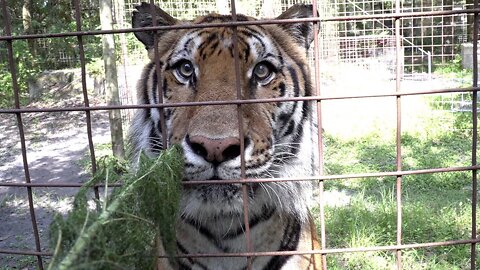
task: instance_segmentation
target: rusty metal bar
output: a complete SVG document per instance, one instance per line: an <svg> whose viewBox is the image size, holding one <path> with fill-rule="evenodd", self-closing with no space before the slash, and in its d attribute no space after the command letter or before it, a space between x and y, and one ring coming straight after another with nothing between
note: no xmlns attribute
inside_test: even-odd
<svg viewBox="0 0 480 270"><path fill-rule="evenodd" d="M158 48L158 41L159 43L158 35L154 34L154 54L155 70L157 78L157 83L156 88L158 99L158 104L164 104L163 96L164 94L161 86L159 85L162 83L160 79L162 77L161 75L160 58ZM162 137L162 148L167 150L168 146L168 135L166 131L166 125L164 107L159 107L160 113L160 121ZM157 15L155 14L154 1L150 0L151 9L150 11L152 18L156 18ZM158 25L158 21L156 19L152 19L153 25L154 27Z"/></svg>
<svg viewBox="0 0 480 270"><path fill-rule="evenodd" d="M238 101L243 99L240 80L241 78L239 65L240 63L239 56L237 27L232 25L233 36L232 34L232 39L234 55L235 81L236 95ZM253 252L253 247L251 239L249 217L248 196L247 183L242 183L243 218L245 226L245 243L247 252ZM243 109L242 104L237 104L237 114L240 143L240 162L241 178L242 180L246 179L245 156L245 136L243 128ZM231 13L233 22L237 21L235 0L231 0ZM247 256L247 270L251 270L253 258L252 256Z"/></svg>
<svg viewBox="0 0 480 270"><path fill-rule="evenodd" d="M320 176L324 174L323 136L322 115L322 100L316 100L316 106L317 130L317 135L318 147L317 145L318 162L316 174ZM315 87L314 91L315 95L320 96L321 94L321 84L320 63L319 36L318 34L320 30L319 22L313 22L314 48ZM326 234L325 213L324 190L324 180L320 179L319 182L319 195L320 199L319 203L320 225L320 246L322 250L326 250ZM313 16L317 16L318 12L318 4L316 0L312 0L312 4L313 8L312 12ZM322 269L327 270L327 261L326 254L322 254L321 259Z"/></svg>
<svg viewBox="0 0 480 270"><path fill-rule="evenodd" d="M475 87L438 89L434 90L416 91L404 91L388 93L380 93L357 95L315 96L301 97L277 98L254 99L232 100L212 101L190 102L167 103L161 104L147 104L125 105L93 106L53 108L31 108L9 109L0 109L0 114L32 113L45 112L83 111L113 110L114 109L134 109L151 108L174 107L205 106L232 105L244 104L265 103L299 101L312 101L335 100L351 99L370 98L393 97L402 96L423 95L436 94L451 93L474 92L480 90L480 87Z"/></svg>
<svg viewBox="0 0 480 270"><path fill-rule="evenodd" d="M251 178L231 180L195 180L183 182L182 185L217 184L231 184L254 183L282 182L305 181L332 180L354 179L359 178L388 177L395 177L399 175L403 176L425 174L442 173L455 172L479 170L480 169L480 165L474 166L454 167L426 169L402 171L380 172L353 174L327 175L303 176L288 178ZM27 186L36 187L81 187L83 183L71 183L63 182L51 183L47 182L23 183L4 183L0 182L0 186L17 187L23 187ZM109 184L109 187L121 186L121 184ZM100 185L96 185L101 188L105 186Z"/></svg>
<svg viewBox="0 0 480 270"><path fill-rule="evenodd" d="M86 64L84 48L83 36L77 36L77 40L79 48L79 55L81 67L81 76L82 90L84 102L84 105L87 109L89 106L89 101L87 88L86 81ZM92 169L91 170L93 176L96 173L97 167L95 155L95 151L93 142L92 129L91 112L88 110L85 111L86 117L86 124L89 150ZM74 3L75 13L76 29L79 33L81 30L81 8L79 0L75 0ZM100 197L98 188L94 187L95 198L98 200Z"/></svg>
<svg viewBox="0 0 480 270"><path fill-rule="evenodd" d="M400 30L401 26L401 18L395 18L395 32L396 68L395 89L397 93L401 91L401 81L403 73L401 50L402 43ZM401 96L397 94L396 99L396 171L402 171L402 162L401 139L402 125ZM397 216L396 231L397 229L396 238L397 245L402 245L402 175L398 174L396 178L396 210ZM402 249L396 249L396 258L397 270L402 270ZM395 13L401 13L401 0L395 0Z"/></svg>
<svg viewBox="0 0 480 270"><path fill-rule="evenodd" d="M478 243L480 242L480 238L475 239L455 240L436 242L422 243L408 244L396 245L384 246L362 247L347 248L329 249L320 250L302 251L259 252L249 253L233 253L203 254L191 254L188 256L183 257L232 257L259 256L266 256L283 255L283 256L296 255L329 254L347 253L360 252L392 251L408 249L428 248L444 246L459 245Z"/></svg>
<svg viewBox="0 0 480 270"><path fill-rule="evenodd" d="M477 157L478 135L478 110L477 106L478 96L478 91L474 91L472 94L472 165L477 165ZM478 84L478 39L480 23L479 22L480 17L478 13L474 13L474 19L472 43L473 43L472 53L473 67L472 86L477 88ZM477 236L477 206L478 200L477 196L478 189L477 168L472 171L472 215L471 236L474 240ZM471 270L477 269L476 261L477 251L476 253L477 244L472 242L471 245ZM478 0L474 0L474 8L478 8Z"/></svg>
<svg viewBox="0 0 480 270"><path fill-rule="evenodd" d="M443 246L464 245L475 243L480 243L480 238L472 239L453 240L436 242L420 243L384 246L362 247L345 248L303 251L287 251L265 252L254 252L250 253L246 252L242 253L205 253L197 254L179 255L174 257L181 258L206 257L246 257L253 256L257 257L264 256L282 256L301 255L324 254L352 253L355 252L368 252L391 251L410 249L427 248L431 248ZM50 252L41 252L25 250L20 250L0 249L0 254L28 255L49 256L54 254ZM159 256L160 258L164 258L164 256Z"/></svg>
<svg viewBox="0 0 480 270"><path fill-rule="evenodd" d="M20 109L20 90L18 82L16 66L13 49L13 41L6 41L7 49L7 57L12 80L12 87L14 92L15 108ZM25 136L21 112L16 114L16 116L21 146L22 159L24 172L25 181L26 185L31 183L30 173L27 155ZM27 186L27 194L30 217L33 231L36 250L37 252L41 252L41 248L40 239L34 205L32 187ZM11 34L11 19L7 9L7 5L5 0L1 0L4 23L4 29L7 34ZM40 270L44 270L42 257L37 254L37 265Z"/></svg>
<svg viewBox="0 0 480 270"><path fill-rule="evenodd" d="M275 19L251 21L246 21L228 22L203 24L185 25L163 26L138 28L134 29L130 28L126 29L106 30L78 31L73 32L53 33L18 35L13 36L11 35L0 36L0 41L5 40L33 39L40 38L72 37L92 35L113 34L139 32L143 31L166 30L190 29L199 28L226 27L238 26L255 25L283 24L305 22L316 22L352 21L363 20L397 18L417 17L436 16L450 15L471 14L480 13L480 8L475 8L472 9L440 11L418 12L395 13L387 14L363 15L322 18L318 17L294 19Z"/></svg>

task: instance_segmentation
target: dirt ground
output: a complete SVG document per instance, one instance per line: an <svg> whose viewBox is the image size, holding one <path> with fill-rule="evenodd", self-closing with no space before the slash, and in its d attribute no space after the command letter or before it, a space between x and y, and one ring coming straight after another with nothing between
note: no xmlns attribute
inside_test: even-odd
<svg viewBox="0 0 480 270"><path fill-rule="evenodd" d="M32 182L54 182L59 181L71 183L82 183L89 178L87 166L89 158L87 131L85 112L63 112L59 113L41 113L23 114L22 117L25 134L28 164ZM35 250L35 243L27 195L27 189L23 187L0 187L0 249L15 250ZM19 132L16 116L0 114L0 181L10 183L25 183L25 178ZM69 210L72 199L77 190L76 188L33 188L33 198L42 251L49 250L48 235L48 228L55 213L65 214ZM82 106L82 99L78 86L71 85L66 89L51 89L55 96L46 101L32 103L27 107L51 107ZM107 112L92 112L92 120L93 140L95 145L101 145L110 142L110 135ZM36 257L0 254L0 269L36 269ZM90 104L101 104L101 100L93 98ZM68 95L58 96L62 90L69 91Z"/></svg>

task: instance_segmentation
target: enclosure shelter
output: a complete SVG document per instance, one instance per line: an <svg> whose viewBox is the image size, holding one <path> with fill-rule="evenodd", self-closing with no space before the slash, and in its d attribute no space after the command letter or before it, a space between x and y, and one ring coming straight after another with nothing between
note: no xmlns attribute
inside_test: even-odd
<svg viewBox="0 0 480 270"><path fill-rule="evenodd" d="M323 269L355 269L355 265L347 265L344 255L382 253L392 257L396 269L407 269L409 261L405 258L412 253L426 249L461 247L467 251L460 269L479 269L478 177L479 173L478 118L479 107L478 94L478 42L480 22L480 7L477 1L436 0L406 1L342 0L320 1L310 1L321 15L310 19L317 30L310 54L314 91L312 97L292 98L288 101L312 100L315 104L315 111L318 127L318 145L314 146L320 156L316 176L291 179L249 179L245 177L233 180L245 186L252 181L314 181L317 201L314 207L322 246L302 254L322 254ZM12 95L0 95L2 99L9 99L11 105L0 106L0 117L15 119L21 167L15 170L24 172L21 178L0 179L0 196L14 190L22 191L32 232L32 244L27 247L3 247L1 242L13 237L2 238L2 224L0 224L0 260L9 256L16 258L34 258L35 268L46 269L53 252L44 237L44 224L38 220L40 198L34 195L36 189L52 188L77 190L82 184L44 177L38 178L32 173L30 143L25 142L29 135L24 120L31 115L73 112L85 118L86 144L91 174L96 173L98 152L93 137L95 115L120 108L124 115L124 125L128 126L130 112L145 107L137 105L134 99L138 70L146 60L143 46L134 40L130 22L131 13L138 1L118 0L113 12L115 23L114 30L99 30L95 23L84 25L86 9L93 15L98 6L95 1L73 1L70 25L73 29L54 29L31 33L20 33L12 28L18 18L12 16L11 1L1 0L0 63L4 63L2 74L9 74L8 86L12 88ZM340 211L326 211L332 193L326 193L329 182L337 189L352 187L358 179L373 179L369 188L375 190L379 184L390 181L394 188L384 198L394 202L394 211L385 210L384 214L394 218L394 225L383 227L384 235L393 236L380 246L361 243L336 245L338 240L329 236L336 227L328 225ZM450 224L456 234L419 241L414 240L415 231L405 230L418 221L405 214L411 212L404 206L413 198L405 196L405 187L416 177L429 177L439 179L450 173L467 177L468 185L460 184L466 194L458 204L462 207L468 201L468 231L461 230ZM24 106L21 99L27 79L19 75L30 58L21 58L27 48L14 46L34 40L38 45L37 55L45 54L44 58L63 63L62 67L80 67L81 105ZM426 141L419 140L405 131L419 124L411 119L413 104L424 97L434 95L436 103L448 95L450 101L460 97L461 107L450 108L451 111L462 111L462 146L469 150L460 154L462 160L456 163L423 164L416 158L446 155L429 128L416 132L434 140ZM282 1L278 0L246 1L209 0L196 1L155 1L172 16L183 19L190 19L213 11L223 14L240 13L264 19L262 23L276 23L273 18L290 6L304 1ZM98 39L103 35L114 33L117 42L119 79L122 105L97 104L91 101L93 86L87 85L89 56L101 57ZM380 154L391 150L392 154L368 171L340 171L347 166L350 151L340 158L346 162L331 164L328 159L336 154L338 144L331 134L348 134L370 124L382 132L393 131L391 144L367 146L362 149L363 156L353 158L352 163L359 164L364 160L373 160ZM424 83L431 80L433 71L461 58L461 45L468 42L472 43L472 76L460 84L442 81L432 85ZM242 256L249 260L272 253L255 251L250 245L242 254L194 254L190 256ZM382 123L375 119L369 123L363 112L380 108ZM232 102L240 111L247 102L279 102L283 100L246 100L239 98ZM53 51L45 48L57 41L70 46L63 51L57 48ZM17 222L15 213L3 219L13 224ZM97 199L101 198L102 187L96 187L93 192ZM235 28L239 22L226 22L222 26ZM245 235L248 244L250 238L247 218ZM193 104L163 104L158 106L190 106ZM287 256L293 252L271 251L278 255ZM380 260L378 269L386 269L387 262ZM368 216L373 208L365 207L362 215ZM0 153L10 152L4 146L0 140ZM218 102L206 102L200 106L217 106ZM453 133L441 139L450 140L460 133ZM434 223L441 219L439 214L429 220ZM358 147L353 143L348 143L349 150ZM410 147L422 144L426 144L428 148ZM164 27L163 30L175 31L174 27ZM435 188L433 183L423 191ZM45 64L53 69L55 65ZM202 184L193 181L188 184Z"/></svg>

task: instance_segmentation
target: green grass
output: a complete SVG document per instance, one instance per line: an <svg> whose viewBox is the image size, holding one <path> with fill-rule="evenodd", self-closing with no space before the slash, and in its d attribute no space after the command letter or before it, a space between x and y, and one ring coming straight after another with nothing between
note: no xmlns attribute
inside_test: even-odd
<svg viewBox="0 0 480 270"><path fill-rule="evenodd" d="M471 186L472 176L470 171L403 176L402 182L402 244L419 243L471 238ZM396 200L396 177L378 177L380 178L349 179L326 181L325 191L334 190L343 191L350 196L348 205L326 206L325 210L327 243L327 248L366 247L392 245L396 244L397 205ZM448 167L469 166L471 161L471 126L468 130L470 118L462 114L445 113L441 118L428 118L424 125L402 133L402 169L407 170ZM373 131L366 135L355 136L344 139L326 135L325 166L328 174L346 174L389 171L396 171L396 149L394 136L385 136L385 130L380 133ZM470 245L440 247L404 250L402 254L403 269L470 269ZM396 261L394 252L361 252L327 255L328 269L395 269ZM314 209L314 215L318 213L318 209ZM480 220L478 212L476 220Z"/></svg>
<svg viewBox="0 0 480 270"><path fill-rule="evenodd" d="M471 86L471 84L473 77L473 73L471 69L464 69L462 65L462 57L457 54L454 59L450 62L446 64L441 64L436 67L433 74L439 75L445 78L454 79L460 82L460 87L467 87Z"/></svg>

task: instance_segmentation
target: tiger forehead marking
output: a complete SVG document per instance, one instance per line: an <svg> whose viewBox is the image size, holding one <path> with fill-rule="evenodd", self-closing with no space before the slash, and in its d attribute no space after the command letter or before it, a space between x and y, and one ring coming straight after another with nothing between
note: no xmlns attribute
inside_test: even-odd
<svg viewBox="0 0 480 270"><path fill-rule="evenodd" d="M174 62L184 58L189 58L199 64L209 66L210 71L215 65L230 68L227 70L233 70L234 53L233 36L233 30L229 28L218 29L197 30L187 34L176 45L169 56L170 61ZM238 48L241 67L248 67L250 70L241 70L250 78L253 67L252 65L256 60L268 57L279 65L277 57L281 57L279 52L271 43L268 36L264 33L258 31L261 29L253 30L252 26L242 28L237 32ZM205 74L200 73L199 77Z"/></svg>
<svg viewBox="0 0 480 270"><path fill-rule="evenodd" d="M134 161L141 151L153 156L161 150L164 134L168 144L181 144L185 160L184 181L207 180L213 184L186 185L182 192L177 234L177 244L180 254L199 253L246 252L246 244L244 235L245 227L243 216L244 204L248 205L248 216L254 251L308 250L319 246L310 220L307 201L311 190L310 182L260 182L247 184L246 202L240 184L215 184L216 179L242 179L240 148L242 141L244 146L245 174L246 178L294 177L311 176L316 159L312 145L315 132L310 104L304 101L290 102L278 102L245 104L241 106L229 104L209 106L192 106L165 108L162 113L158 108L147 108L138 111L133 119L130 136ZM157 104L161 93L165 103L199 102L308 96L312 92L306 57L306 48L312 41L311 24L302 22L284 25L261 25L237 26L235 31L229 27L225 27L135 32L136 37L145 45L151 61L145 68L138 86L138 101L144 104ZM179 21L157 7L142 2L133 16L133 27L146 27L154 25L170 25L226 22L232 20L231 16L212 14L189 21ZM196 258L172 260L165 264L162 269L246 269L246 257ZM264 256L253 259L253 269L320 269L311 256ZM279 19L312 17L311 6L297 5L280 15ZM239 21L256 20L238 14ZM157 73L155 62L158 56L161 71ZM236 64L240 77L236 77ZM238 52L238 64L235 59ZM236 79L239 83L238 93Z"/></svg>

